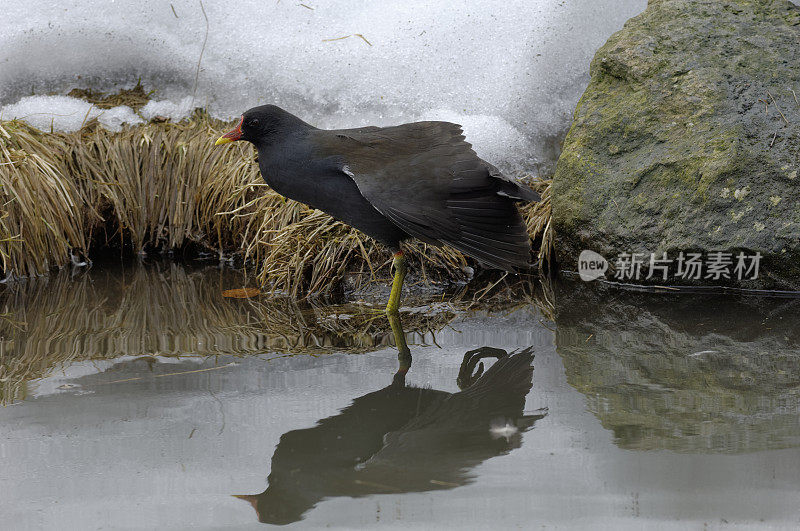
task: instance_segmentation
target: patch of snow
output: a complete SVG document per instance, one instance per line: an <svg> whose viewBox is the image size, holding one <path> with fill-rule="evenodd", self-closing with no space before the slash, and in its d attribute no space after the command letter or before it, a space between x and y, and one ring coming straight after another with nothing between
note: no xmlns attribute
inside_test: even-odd
<svg viewBox="0 0 800 531"><path fill-rule="evenodd" d="M174 121L178 121L188 116L194 110L194 105L191 97L185 97L177 102L166 100L153 100L148 102L145 106L140 109L140 114L144 119L149 121L158 116L170 119Z"/></svg>
<svg viewBox="0 0 800 531"><path fill-rule="evenodd" d="M136 115L130 107L126 106L118 106L110 109L102 110L98 116L98 121L106 128L113 131L120 131L124 125L133 125L143 123L142 118Z"/></svg>
<svg viewBox="0 0 800 531"><path fill-rule="evenodd" d="M577 100L588 82L589 62L599 46L629 18L643 10L647 0L546 0L509 2L505 0L406 0L402 2L335 0L298 2L204 0L207 24L198 0L148 1L144 0L44 0L36 2L7 2L0 25L0 104L14 103L27 94L65 93L76 87L110 92L134 86L139 78L159 101L143 114L178 116L196 106L206 107L215 117L232 119L252 106L273 102L318 127L350 127L394 124L434 117L459 121L478 151L503 169L529 167L552 156L552 146L566 130ZM68 109L53 106L51 113L80 113L71 102ZM36 122L48 129L48 117Z"/></svg>
<svg viewBox="0 0 800 531"><path fill-rule="evenodd" d="M71 132L80 129L83 124L95 118L106 128L113 131L119 131L124 123L132 125L144 122L129 106L120 106L109 109L101 109L83 100L65 96L28 96L13 104L0 108L0 116L3 120L20 119L43 131L54 131Z"/></svg>

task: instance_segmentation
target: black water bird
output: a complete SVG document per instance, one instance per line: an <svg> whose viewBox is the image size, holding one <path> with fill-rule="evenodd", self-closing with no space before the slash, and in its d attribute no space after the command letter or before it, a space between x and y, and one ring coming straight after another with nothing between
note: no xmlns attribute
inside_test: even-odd
<svg viewBox="0 0 800 531"><path fill-rule="evenodd" d="M521 445L521 433L531 428L545 413L524 414L525 400L532 386L533 354L530 348L511 354L494 349L467 352L459 381L471 380L468 387L457 393L405 386L405 373L409 368L403 364L389 386L357 398L338 414L321 420L314 427L291 431L282 435L273 455L267 490L259 494L236 496L253 504L260 522L282 525L301 520L305 513L324 499L343 496L348 497L451 489L472 482L471 469L490 458L507 453ZM501 357L483 374L470 377L476 361L486 357Z"/></svg>
<svg viewBox="0 0 800 531"><path fill-rule="evenodd" d="M466 141L460 126L450 122L426 121L390 127L369 127L322 131L272 104L246 110L236 128L218 139L216 145L244 139L256 145L261 176L279 194L322 210L393 249L395 274L387 312L397 312L406 264L399 242L412 237L437 246L449 245L491 267L512 272L530 267L530 240L516 203L540 200L536 192L506 177L495 167L479 158Z"/></svg>

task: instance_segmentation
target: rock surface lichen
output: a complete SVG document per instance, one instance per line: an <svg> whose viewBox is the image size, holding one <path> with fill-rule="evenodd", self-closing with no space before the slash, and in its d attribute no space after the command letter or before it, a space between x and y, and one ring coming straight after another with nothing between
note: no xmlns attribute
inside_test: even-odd
<svg viewBox="0 0 800 531"><path fill-rule="evenodd" d="M800 289L800 155L800 8L786 0L766 2L740 0L728 1L650 0L647 10L627 22L597 53L591 65L591 82L579 103L557 167L553 185L553 222L557 234L556 257L563 269L574 271L580 251L590 248L611 260L621 252L675 256L681 251L762 253L761 274L754 280L700 278L693 283L720 283L752 288Z"/></svg>

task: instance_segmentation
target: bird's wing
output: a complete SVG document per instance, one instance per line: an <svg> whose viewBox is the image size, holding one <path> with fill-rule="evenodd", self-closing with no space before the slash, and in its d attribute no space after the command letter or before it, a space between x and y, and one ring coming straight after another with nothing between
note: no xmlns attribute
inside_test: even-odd
<svg viewBox="0 0 800 531"><path fill-rule="evenodd" d="M511 271L529 266L530 242L525 225L514 202L539 200L538 194L506 178L493 166L480 159L465 140L460 125L444 122L419 122L393 127L356 129L318 132L314 142L323 155L340 158L341 170L355 181L362 195L380 212L398 226L413 236L433 244L447 244L493 267Z"/></svg>
<svg viewBox="0 0 800 531"><path fill-rule="evenodd" d="M460 484L465 483L468 469L493 456L502 454L520 445L520 438L502 438L490 432L493 422L501 421L523 432L534 426L534 422L545 416L540 414L532 418L524 413L526 397L532 388L533 356L532 347L497 361L470 387L419 409L417 414L404 425L383 435L383 447L363 463L363 472L374 477L388 470L402 470L404 478L432 479Z"/></svg>

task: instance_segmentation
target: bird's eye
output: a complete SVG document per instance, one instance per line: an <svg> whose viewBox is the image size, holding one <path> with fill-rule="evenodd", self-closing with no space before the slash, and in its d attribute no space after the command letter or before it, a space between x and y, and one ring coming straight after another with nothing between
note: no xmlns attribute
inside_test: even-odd
<svg viewBox="0 0 800 531"><path fill-rule="evenodd" d="M249 125L252 127L258 126L259 122L259 120L254 118L252 120L251 118Z"/></svg>

